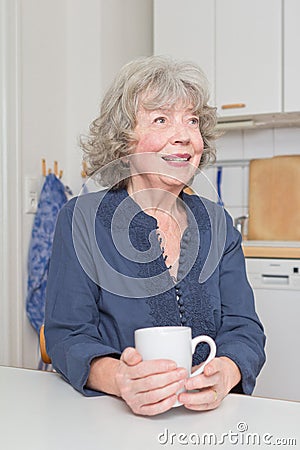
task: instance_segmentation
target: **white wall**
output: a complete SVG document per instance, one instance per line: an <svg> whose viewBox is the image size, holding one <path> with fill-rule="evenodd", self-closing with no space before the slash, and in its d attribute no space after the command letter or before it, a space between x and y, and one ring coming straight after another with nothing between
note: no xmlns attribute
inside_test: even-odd
<svg viewBox="0 0 300 450"><path fill-rule="evenodd" d="M76 193L80 189L81 181L79 177L81 158L81 152L77 145L79 136L87 131L90 123L98 114L101 97L123 64L134 58L152 54L152 0L87 0L65 0L67 4L67 48L66 52L67 64L67 147L67 172L70 176L70 184Z"/></svg>
<svg viewBox="0 0 300 450"><path fill-rule="evenodd" d="M41 159L46 158L48 168L53 166L53 161L58 160L59 166L64 172L63 181L77 193L81 186L81 152L77 144L79 135L86 131L91 121L98 113L101 95L121 65L135 57L152 54L152 0L50 0L1 0L1 6L14 5L16 10L14 16L9 12L6 18L7 30L1 32L13 34L15 26L18 32L17 44L12 49L18 57L19 68L17 72L19 124L15 123L14 133L19 136L19 160L20 186L24 189L26 177L36 177L41 186L43 181L41 173ZM38 358L38 340L25 314L25 306L27 275L27 256L33 219L33 215L25 214L23 192L18 192L14 202L20 201L17 217L18 225L14 233L10 233L9 239L13 242L21 242L15 253L21 267L20 274L13 270L14 264L3 263L11 268L10 286L15 283L19 290L18 300L15 304L18 311L13 311L10 298L2 295L0 312L11 310L12 323L8 324L4 314L0 319L1 336L3 340L0 363L36 368ZM13 347L16 347L15 357L11 358ZM9 101L14 104L15 100L11 94ZM11 77L16 66L11 65ZM12 180L13 188L16 181L16 175ZM14 337L18 330L18 340ZM1 245L1 257L4 252ZM4 104L4 96L0 101Z"/></svg>
<svg viewBox="0 0 300 450"><path fill-rule="evenodd" d="M110 0L101 2L101 28L105 37L101 42L102 82L102 88L106 89L114 76L121 66L130 60L137 57L151 55L153 50L152 36L153 32L153 4L152 0Z"/></svg>
<svg viewBox="0 0 300 450"><path fill-rule="evenodd" d="M41 158L46 158L47 166L53 168L53 163L56 159L59 164L59 169L64 169L66 174L67 156L66 148L67 140L67 81L66 74L67 62L66 58L67 40L66 20L67 16L67 5L65 1L57 0L48 1L24 0L20 3L20 27L21 43L20 56L21 60L20 75L21 117L20 125L21 141L22 175L22 183L25 188L25 177L36 177L42 186ZM35 367L38 354L38 339L25 314L23 320L23 358L22 365L26 367ZM23 240L22 253L23 277L22 281L23 293L23 304L25 305L27 281L27 256L32 224L34 216L24 212L24 198L22 198L22 236Z"/></svg>

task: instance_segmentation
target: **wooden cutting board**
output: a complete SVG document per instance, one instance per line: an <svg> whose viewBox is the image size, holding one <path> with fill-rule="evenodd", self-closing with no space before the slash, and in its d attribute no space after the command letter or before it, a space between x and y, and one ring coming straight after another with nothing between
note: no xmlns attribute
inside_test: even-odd
<svg viewBox="0 0 300 450"><path fill-rule="evenodd" d="M300 241L300 154L298 155L277 156L272 158L251 160L250 164L249 175L249 207L248 240L261 240Z"/></svg>

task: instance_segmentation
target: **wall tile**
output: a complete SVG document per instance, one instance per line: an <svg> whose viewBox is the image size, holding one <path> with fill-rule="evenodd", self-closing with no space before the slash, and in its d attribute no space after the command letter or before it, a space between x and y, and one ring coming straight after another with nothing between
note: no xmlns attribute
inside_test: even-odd
<svg viewBox="0 0 300 450"><path fill-rule="evenodd" d="M277 155L300 154L300 128L279 128L274 130L274 154Z"/></svg>
<svg viewBox="0 0 300 450"><path fill-rule="evenodd" d="M223 167L222 173L221 194L226 208L233 209L236 215L244 215L248 213L249 167ZM217 203L218 199L216 182L217 174L217 167L211 167L204 170L202 175L200 174L195 178L191 187L200 195L209 199Z"/></svg>
<svg viewBox="0 0 300 450"><path fill-rule="evenodd" d="M233 206L238 207L244 207L243 200L244 202L243 189L243 176L244 172L242 167L223 167L222 179L222 183L221 188L222 197L225 207Z"/></svg>
<svg viewBox="0 0 300 450"><path fill-rule="evenodd" d="M240 207L236 207L232 206L226 207L225 205L225 208L232 218L232 219L234 223L235 218L237 218L241 216L245 215L244 209Z"/></svg>
<svg viewBox="0 0 300 450"><path fill-rule="evenodd" d="M216 177L217 170L216 167L210 167L206 168L196 176L193 183L191 187L200 195L213 201L217 202Z"/></svg>
<svg viewBox="0 0 300 450"><path fill-rule="evenodd" d="M243 132L244 140L244 155L245 159L251 159L272 157L274 154L274 129L264 129L262 130L247 130Z"/></svg>
<svg viewBox="0 0 300 450"><path fill-rule="evenodd" d="M245 212L246 214L248 210L248 206L249 198L248 200L249 192L249 167L247 166L245 167L243 167L243 205L245 208Z"/></svg>
<svg viewBox="0 0 300 450"><path fill-rule="evenodd" d="M217 144L217 160L226 160L239 159L243 159L243 138L242 131L227 131L223 136L218 139Z"/></svg>

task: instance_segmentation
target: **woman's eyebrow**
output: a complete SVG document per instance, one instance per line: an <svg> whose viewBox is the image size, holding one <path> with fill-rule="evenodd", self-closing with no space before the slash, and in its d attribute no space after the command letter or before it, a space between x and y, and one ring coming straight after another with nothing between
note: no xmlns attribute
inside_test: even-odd
<svg viewBox="0 0 300 450"><path fill-rule="evenodd" d="M166 113L171 111L171 108L162 107L158 107L154 109L149 110L154 113L156 112L163 113L165 112Z"/></svg>

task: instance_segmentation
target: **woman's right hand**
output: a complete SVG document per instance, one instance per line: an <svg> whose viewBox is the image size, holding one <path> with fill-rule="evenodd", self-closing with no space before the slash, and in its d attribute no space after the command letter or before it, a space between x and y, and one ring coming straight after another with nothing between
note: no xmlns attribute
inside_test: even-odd
<svg viewBox="0 0 300 450"><path fill-rule="evenodd" d="M116 394L124 399L135 414L146 415L154 415L162 413L170 409L175 403L177 399L176 393L183 387L188 374L185 368L177 368L175 361L166 360L166 359L143 361L141 355L133 347L128 347L123 352L119 361L118 367L116 367L115 378L115 382L119 392Z"/></svg>

